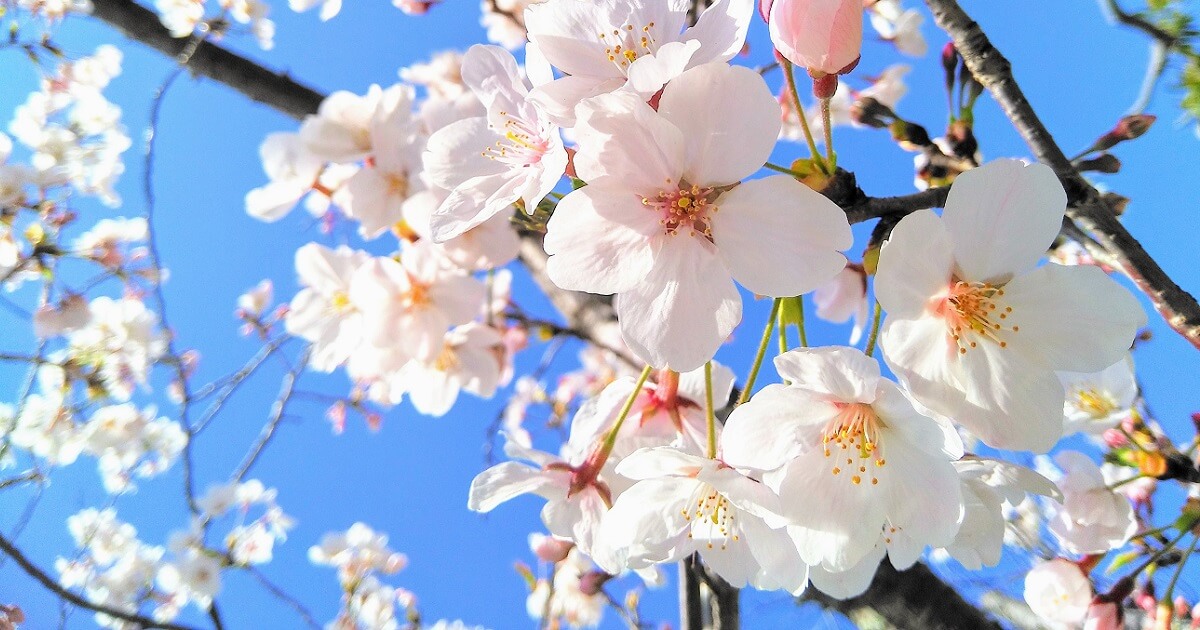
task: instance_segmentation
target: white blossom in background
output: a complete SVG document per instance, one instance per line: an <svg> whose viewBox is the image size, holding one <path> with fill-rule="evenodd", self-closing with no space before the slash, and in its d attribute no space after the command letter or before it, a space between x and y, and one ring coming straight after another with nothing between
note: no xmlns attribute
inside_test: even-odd
<svg viewBox="0 0 1200 630"><path fill-rule="evenodd" d="M875 76L870 78L867 86L861 89L851 87L852 80L839 81L836 91L830 99L830 119L832 127L849 125L855 127L863 127L852 115L855 104L864 99L870 98L889 108L895 108L908 90L905 78L912 68L906 64L892 64ZM805 137L789 91L784 91L780 97L783 119L780 138L804 143ZM824 121L819 105L813 105L805 111L814 140L820 145L824 140Z"/></svg>
<svg viewBox="0 0 1200 630"><path fill-rule="evenodd" d="M1059 377L1066 391L1064 407L1064 435L1081 432L1096 436L1130 418L1139 392L1131 356L1127 356L1112 365L1098 372L1088 374L1067 372L1060 372Z"/></svg>
<svg viewBox="0 0 1200 630"><path fill-rule="evenodd" d="M249 191L245 198L246 211L251 216L264 221L274 221L286 215L316 186L324 164L323 160L312 153L298 133L277 132L268 135L260 146L260 157L269 180L266 185Z"/></svg>
<svg viewBox="0 0 1200 630"><path fill-rule="evenodd" d="M848 264L837 276L813 290L812 297L817 317L833 323L844 323L853 318L853 327L849 340L850 345L858 344L868 320L867 275L861 265Z"/></svg>
<svg viewBox="0 0 1200 630"><path fill-rule="evenodd" d="M142 217L129 218L122 217L110 219L100 219L86 232L75 239L72 245L73 252L90 258L101 264L111 268L118 268L134 259L145 255L144 249L131 247L146 242L149 233L146 219Z"/></svg>
<svg viewBox="0 0 1200 630"><path fill-rule="evenodd" d="M424 160L427 175L434 184L451 192L432 215L430 226L436 242L442 242L458 236L503 211L519 200L530 214L560 180L567 165L567 156L557 128L530 99L527 86L512 55L500 47L475 45L463 57L462 79L487 109L486 116L461 120L439 130L430 137Z"/></svg>
<svg viewBox="0 0 1200 630"><path fill-rule="evenodd" d="M526 607L529 616L536 621L545 619L548 623L557 620L573 629L598 627L603 618L603 611L608 604L603 592L586 592L582 589L585 576L598 570L577 548L571 548L565 558L556 564L552 583L547 580L540 580L527 598Z"/></svg>
<svg viewBox="0 0 1200 630"><path fill-rule="evenodd" d="M586 101L579 109L579 150L574 161L578 175L589 184L565 196L548 222L545 243L548 276L559 288L615 295L618 323L625 342L643 360L655 367L690 372L709 360L741 319L741 298L733 279L757 295L800 296L835 276L847 263L841 252L853 241L845 215L835 204L788 175L741 182L761 168L778 137L777 105L763 80L752 70L713 62L687 71L665 87L656 112L631 93L609 94Z"/></svg>
<svg viewBox="0 0 1200 630"><path fill-rule="evenodd" d="M1062 451L1055 456L1055 461L1065 474L1057 483L1063 494L1062 506L1057 508L1050 521L1049 528L1063 548L1072 553L1079 554L1105 553L1126 543L1137 530L1137 521L1129 500L1123 495L1112 491L1100 468L1087 455L1074 451Z"/></svg>
<svg viewBox="0 0 1200 630"><path fill-rule="evenodd" d="M122 401L128 400L136 386L147 387L147 379L150 368L166 352L167 334L159 328L158 316L139 300L132 298L113 299L101 295L90 302L90 320L87 325L68 334L68 353L77 363L97 367L108 395Z"/></svg>
<svg viewBox="0 0 1200 630"><path fill-rule="evenodd" d="M524 13L530 41L538 47L550 64L567 75L534 89L532 97L559 125L573 126L576 105L590 97L611 92L624 87L646 100L686 70L711 62L726 63L742 50L754 7L754 0L719 0L703 12L694 26L685 29L687 13L693 4L687 0L633 0L629 2L592 2L588 0L558 0L531 6Z"/></svg>
<svg viewBox="0 0 1200 630"><path fill-rule="evenodd" d="M81 428L84 451L98 458L105 488L112 494L133 489L132 477L150 478L161 473L170 467L187 443L187 434L178 423L165 417L155 417L158 411L152 407L140 410L134 405L128 403L98 408Z"/></svg>
<svg viewBox="0 0 1200 630"><path fill-rule="evenodd" d="M869 19L871 24L883 40L890 42L901 52L911 57L923 57L927 52L928 46L921 32L924 16L916 9L903 10L901 0L876 0L869 7Z"/></svg>
<svg viewBox="0 0 1200 630"><path fill-rule="evenodd" d="M502 346L500 333L488 326L473 322L452 329L446 333L441 351L430 360L413 359L399 370L394 377L407 393L409 400L420 413L437 417L445 415L455 403L461 391L465 391L481 398L492 398L499 383L501 374L501 361L498 354ZM393 385L393 391L400 388Z"/></svg>
<svg viewBox="0 0 1200 630"><path fill-rule="evenodd" d="M308 552L309 559L313 564L333 567L337 569L339 581L344 588L348 588L369 575L377 572L389 575L397 573L407 565L407 558L404 554L396 552L388 547L388 536L377 532L365 524L358 521L344 532L333 532L323 536L319 545L311 547Z"/></svg>
<svg viewBox="0 0 1200 630"><path fill-rule="evenodd" d="M475 317L484 301L486 291L484 285L437 255L429 242L404 245L399 262L391 258L378 257L367 260L355 272L351 280L349 297L362 315L362 333L365 342L379 348L393 349L408 358L426 361L435 359L444 347L444 336L450 327L467 323Z"/></svg>
<svg viewBox="0 0 1200 630"><path fill-rule="evenodd" d="M333 92L322 101L317 114L307 117L300 128L300 136L309 151L322 160L337 163L353 163L370 157L379 145L388 146L388 141L405 132L411 124L413 93L412 86L397 84L385 89L373 84L363 96L344 91Z"/></svg>
<svg viewBox="0 0 1200 630"><path fill-rule="evenodd" d="M242 483L232 482L227 484L211 486L197 501L197 505L205 517L214 520L220 519L232 512L236 518L234 525L224 539L225 549L236 563L244 565L262 564L271 561L275 544L286 540L287 531L294 526L293 520L283 512L276 502L277 491L266 487L259 481L253 479ZM251 513L257 513L256 518L250 518Z"/></svg>
<svg viewBox="0 0 1200 630"><path fill-rule="evenodd" d="M293 11L300 12L305 12L320 6L319 16L320 20L327 21L337 15L340 11L342 7L342 0L288 0L288 5Z"/></svg>
<svg viewBox="0 0 1200 630"><path fill-rule="evenodd" d="M295 266L303 288L292 300L285 321L287 332L312 342L309 362L313 369L329 372L344 362L362 342L362 316L357 306L350 301L351 280L356 271L370 259L369 254L342 246L335 251L315 243L309 243L296 251Z"/></svg>
<svg viewBox="0 0 1200 630"><path fill-rule="evenodd" d="M501 212L457 236L436 244L436 249L457 266L467 271L481 271L503 266L516 259L520 248L520 239L508 214ZM417 238L433 240L431 221L434 213L450 193L435 186L426 189L408 198L403 207L404 226L412 231Z"/></svg>
<svg viewBox="0 0 1200 630"><path fill-rule="evenodd" d="M481 5L482 14L480 23L486 30L487 40L510 50L517 50L527 43L527 35L524 22L524 17L529 6L545 2L545 0L482 0Z"/></svg>
<svg viewBox="0 0 1200 630"><path fill-rule="evenodd" d="M413 64L399 70L399 78L404 82L425 88L429 98L452 101L471 92L464 80L462 71L463 53L455 50L444 50L432 54L428 62Z"/></svg>
<svg viewBox="0 0 1200 630"><path fill-rule="evenodd" d="M125 167L121 156L132 144L120 120L121 110L106 99L100 91L120 72L121 54L115 47L105 45L98 48L93 56L62 63L51 76L44 80L40 91L31 93L25 102L16 109L9 130L15 138L33 152L31 163L37 178L43 186L68 184L81 194L96 197L109 206L118 206L121 201L114 188Z"/></svg>
<svg viewBox="0 0 1200 630"><path fill-rule="evenodd" d="M1028 495L1038 495L1061 500L1062 494L1052 482L1033 470L999 460L974 457L966 457L954 463L961 480L964 503L964 515L953 543L944 547L948 554L969 570L978 570L984 566L994 566L999 563L1006 537L1006 511L1022 505Z"/></svg>
<svg viewBox="0 0 1200 630"><path fill-rule="evenodd" d="M1051 169L1039 164L1027 165L1015 160L998 160L958 176L941 217L923 210L903 218L881 249L875 292L887 315L879 338L888 365L922 406L967 427L991 447L1047 451L1061 438L1065 392L1054 371L1099 371L1124 357L1146 316L1135 298L1096 267L1036 266L1059 231L1066 204L1065 192Z"/></svg>
<svg viewBox="0 0 1200 630"><path fill-rule="evenodd" d="M1057 558L1033 567L1025 577L1024 588L1024 599L1034 613L1046 621L1068 627L1077 627L1083 622L1093 598L1091 582L1077 565L1065 559Z"/></svg>
<svg viewBox="0 0 1200 630"><path fill-rule="evenodd" d="M37 370L38 392L25 397L14 423L10 415L11 431L8 435L13 445L28 450L34 455L45 460L49 465L66 465L74 462L83 451L84 443L74 416L66 401L67 387L63 370L58 365L46 364Z"/></svg>

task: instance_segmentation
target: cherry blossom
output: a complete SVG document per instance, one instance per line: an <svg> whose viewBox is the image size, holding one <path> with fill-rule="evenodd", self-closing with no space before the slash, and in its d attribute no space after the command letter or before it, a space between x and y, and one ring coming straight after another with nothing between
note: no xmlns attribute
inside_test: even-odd
<svg viewBox="0 0 1200 630"><path fill-rule="evenodd" d="M552 65L567 75L534 90L533 97L560 125L573 126L576 105L585 99L624 87L647 99L686 70L711 62L727 62L742 50L753 11L753 0L717 0L699 16L695 26L684 29L687 13L693 4L685 0L634 0L628 1L554 0L529 7L524 14L530 38Z"/></svg>
<svg viewBox="0 0 1200 630"><path fill-rule="evenodd" d="M1137 522L1130 503L1124 496L1109 489L1101 469L1087 456L1075 451L1063 451L1056 456L1055 460L1065 473L1058 484L1063 494L1063 500L1050 522L1049 529L1067 551L1078 554L1103 553L1120 546L1129 540L1137 530Z"/></svg>
<svg viewBox="0 0 1200 630"><path fill-rule="evenodd" d="M487 116L457 121L437 131L429 139L425 162L427 175L434 184L451 191L432 217L431 226L435 241L441 242L455 237L487 220L519 200L530 214L562 177L568 159L557 129L529 99L528 89L511 54L499 47L475 45L464 54L462 74L464 82L487 108Z"/></svg>
<svg viewBox="0 0 1200 630"><path fill-rule="evenodd" d="M901 52L909 56L920 57L926 54L928 47L920 29L925 17L915 9L903 10L900 0L876 0L870 7L870 22L881 38L892 43Z"/></svg>
<svg viewBox="0 0 1200 630"><path fill-rule="evenodd" d="M883 542L894 566L905 569L918 559L926 546L942 546L952 542L964 510L960 484L952 462L962 456L962 444L952 429L919 413L898 386L881 377L879 364L856 349L832 347L793 350L775 358L776 369L791 384L767 386L731 414L722 439L722 456L732 464L777 471L767 475L766 482L779 492L792 535L805 562L836 572L850 570Z"/></svg>
<svg viewBox="0 0 1200 630"><path fill-rule="evenodd" d="M1060 372L1059 376L1066 391L1064 410L1064 435L1080 432L1098 435L1131 417L1138 394L1138 388L1131 357L1127 356L1107 368L1091 374Z"/></svg>
<svg viewBox="0 0 1200 630"><path fill-rule="evenodd" d="M1014 508L1022 503L1029 493L1061 500L1062 494L1053 483L1035 471L999 460L974 457L968 457L954 463L961 480L964 503L964 516L952 544L945 546L946 551L968 570L978 570L984 566L994 566L999 563L1006 535L1005 505Z"/></svg>
<svg viewBox="0 0 1200 630"><path fill-rule="evenodd" d="M881 250L875 294L888 314L880 339L888 365L924 407L966 426L987 444L999 448L1047 451L1062 435L1061 411L1066 394L1053 371L1097 372L1123 358L1145 316L1134 298L1096 267L1035 266L1060 229L1065 206L1065 192L1049 167L1012 160L999 160L958 176L941 218L926 210L904 217Z"/></svg>
<svg viewBox="0 0 1200 630"><path fill-rule="evenodd" d="M333 250L311 242L297 250L295 258L296 269L304 288L293 298L285 320L286 330L313 343L309 360L312 368L323 371L331 371L346 360L362 341L362 316L358 308L350 299L350 283L354 273L371 258L368 254L343 247Z"/></svg>
<svg viewBox="0 0 1200 630"><path fill-rule="evenodd" d="M780 54L794 64L817 74L840 74L858 61L862 43L863 9L861 0L760 0L760 11L767 21L770 29L771 40Z"/></svg>
<svg viewBox="0 0 1200 630"><path fill-rule="evenodd" d="M299 134L278 132L268 135L260 146L260 157L269 180L268 184L248 192L245 199L246 210L249 215L264 221L273 221L283 217L293 209L297 203L315 187L325 161L310 152Z"/></svg>
<svg viewBox="0 0 1200 630"><path fill-rule="evenodd" d="M853 317L854 322L849 344L856 344L861 338L868 316L867 287L867 276L861 265L849 264L831 280L820 286L813 293L813 302L816 307L816 314L819 318L835 323L845 323Z"/></svg>
<svg viewBox="0 0 1200 630"><path fill-rule="evenodd" d="M429 361L411 360L392 377L403 387L414 407L423 414L441 417L450 410L462 390L483 398L491 398L499 382L501 366L497 352L502 343L501 335L493 328L473 322L455 328L446 334L441 351Z"/></svg>
<svg viewBox="0 0 1200 630"><path fill-rule="evenodd" d="M620 495L604 518L594 554L595 561L610 574L626 569L643 569L658 563L676 561L697 551L708 566L736 588L749 584L763 590L783 589L796 595L805 589L809 572L783 526L778 497L769 488L720 461L686 453L671 447L642 449L622 460L615 471L638 482Z"/></svg>
<svg viewBox="0 0 1200 630"><path fill-rule="evenodd" d="M1083 622L1092 600L1092 587L1087 577L1076 564L1061 558L1057 558L1033 567L1026 576L1024 587L1024 599L1036 615L1050 622L1071 626L1077 626Z"/></svg>
<svg viewBox="0 0 1200 630"><path fill-rule="evenodd" d="M657 113L630 93L605 95L581 104L576 171L589 184L565 196L549 221L545 243L550 278L562 289L614 294L623 339L639 357L656 367L690 372L707 362L741 319L741 299L732 279L758 294L790 297L813 289L843 269L851 237L844 213L834 204L788 175L738 183L762 167L779 132L776 103L760 77L749 69L710 63L684 72L664 89Z"/></svg>

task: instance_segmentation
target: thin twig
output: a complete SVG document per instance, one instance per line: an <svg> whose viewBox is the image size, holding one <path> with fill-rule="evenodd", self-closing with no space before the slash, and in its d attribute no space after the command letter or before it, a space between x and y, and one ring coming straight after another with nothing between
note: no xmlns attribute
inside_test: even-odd
<svg viewBox="0 0 1200 630"><path fill-rule="evenodd" d="M272 407L270 416L259 437L233 476L234 481L241 482L257 462L274 436L284 416L287 407L295 390L295 384L300 374L307 366L310 351L304 350L296 366L284 376L281 386L280 393Z"/></svg>

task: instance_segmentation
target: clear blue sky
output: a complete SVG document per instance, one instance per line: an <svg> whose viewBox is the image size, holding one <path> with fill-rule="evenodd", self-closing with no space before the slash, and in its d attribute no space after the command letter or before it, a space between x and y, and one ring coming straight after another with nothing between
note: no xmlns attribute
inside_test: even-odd
<svg viewBox="0 0 1200 630"><path fill-rule="evenodd" d="M388 582L416 591L427 619L457 618L498 629L532 627L525 613L525 586L511 568L514 561L531 562L525 535L539 529L540 500L524 497L483 518L465 509L468 482L482 468L485 431L503 404L507 391L486 402L464 396L451 414L438 420L420 416L407 403L389 412L377 435L352 420L342 436L332 436L321 404L298 400L255 475L278 490L280 505L299 523L264 572L308 605L321 622L334 618L340 598L333 570L309 565L305 552L324 533L361 521L390 534L393 547L408 554L411 566ZM158 198L158 237L171 278L166 287L168 315L181 344L204 354L196 384L238 369L259 347L238 334L232 312L238 295L265 277L274 280L278 299L288 301L296 289L292 260L296 248L312 239L330 243L301 211L272 226L255 221L243 212L243 194L265 181L256 150L268 132L295 130L297 123L216 83L183 79L166 96L161 119L155 182ZM972 1L963 4L1010 60L1027 95L1064 150L1071 154L1108 129L1135 98L1145 60L1144 38L1106 23L1094 2ZM370 83L391 84L398 68L427 58L432 51L465 47L484 40L476 1L448 0L423 17L408 17L384 2L351 2L328 24L275 2L276 49L264 53L245 40L230 45L321 90L363 91ZM1098 181L1131 198L1126 225L1182 286L1200 290L1193 223L1200 208L1200 143L1189 128L1176 125L1178 96L1167 88L1156 96L1150 108L1160 122L1146 137L1117 149L1124 171ZM152 92L172 69L169 61L91 20L72 18L54 40L74 54L88 54L100 43L117 43L126 54L123 74L107 92L124 110L124 122L135 142L119 187L126 205L112 214L134 216L143 213L141 148ZM1152 405L1173 438L1186 440L1200 385L1200 355L1151 315L1155 339L1134 355ZM272 362L241 392L196 445L200 487L226 479L262 426L278 388L281 369ZM85 458L55 475L19 542L43 568L73 548L63 519L83 507L107 503L92 460ZM911 193L911 155L896 148L884 131L837 129L840 164L855 173L869 195ZM146 542L162 544L168 532L186 525L178 467L116 504ZM897 112L938 134L945 117L937 52L946 39L928 17L924 30L932 51L923 59L911 60L910 91ZM236 571L227 573L219 602L230 628L289 628L299 623L290 611ZM24 605L32 629L57 626L58 605L9 561L0 566L0 600ZM786 594L747 593L743 601L745 628L834 623L818 614L799 615ZM995 105L985 96L976 110L977 131L985 157L1030 155ZM0 51L0 118L7 121L36 79L20 52ZM768 305L748 302L743 325L717 357L744 375ZM674 585L645 596L645 619L675 621ZM888 46L868 41L857 75L873 74L901 58ZM14 490L0 495L0 526L9 532L32 493ZM348 381L340 374L304 376L303 390L341 393ZM32 347L23 327L9 318L0 334L5 351ZM849 329L813 323L809 339L818 344L844 343ZM748 64L757 66L770 54L764 27L755 21ZM548 305L524 278L516 294L528 311L549 314ZM19 386L19 374L8 367L0 372L0 400L11 401ZM802 147L782 143L777 161L803 156ZM541 358L538 345L519 359L526 370ZM90 615L75 613L68 627L91 627ZM567 350L556 365L572 368L574 352ZM83 208L97 218L111 212L89 203ZM543 432L539 444L550 449L554 437ZM181 619L203 624L193 608ZM604 627L619 627L615 615L608 614ZM855 252L866 242L860 227Z"/></svg>

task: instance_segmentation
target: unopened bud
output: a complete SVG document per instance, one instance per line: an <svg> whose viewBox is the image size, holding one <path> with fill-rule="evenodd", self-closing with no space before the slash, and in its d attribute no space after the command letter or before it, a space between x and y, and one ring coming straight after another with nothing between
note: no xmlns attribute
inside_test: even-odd
<svg viewBox="0 0 1200 630"><path fill-rule="evenodd" d="M591 571L581 576L579 584L579 589L581 593L591 596L599 594L606 582L615 577L601 571Z"/></svg>
<svg viewBox="0 0 1200 630"><path fill-rule="evenodd" d="M1181 618L1186 618L1189 616L1191 607L1186 598L1181 595L1175 598L1173 603L1174 607L1174 615Z"/></svg>
<svg viewBox="0 0 1200 630"><path fill-rule="evenodd" d="M897 119L888 127L893 139L904 149L910 151L918 151L933 144L928 133L924 127L915 123Z"/></svg>
<svg viewBox="0 0 1200 630"><path fill-rule="evenodd" d="M540 560L552 563L564 560L574 546L573 542L548 535L538 533L534 533L529 535L529 543L532 551Z"/></svg>
<svg viewBox="0 0 1200 630"><path fill-rule="evenodd" d="M857 123L866 126L876 128L885 128L898 118L891 108L872 97L866 97L856 100L850 107L850 118Z"/></svg>
<svg viewBox="0 0 1200 630"><path fill-rule="evenodd" d="M945 87L948 92L952 89L955 81L955 76L960 60L959 56L953 42L947 42L942 50L941 57L941 61L945 77Z"/></svg>
<svg viewBox="0 0 1200 630"><path fill-rule="evenodd" d="M1076 167L1081 171L1085 172L1090 171L1111 174L1119 172L1121 165L1120 160L1115 156L1109 153L1105 153L1094 158L1081 160L1076 163Z"/></svg>

